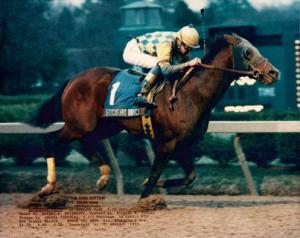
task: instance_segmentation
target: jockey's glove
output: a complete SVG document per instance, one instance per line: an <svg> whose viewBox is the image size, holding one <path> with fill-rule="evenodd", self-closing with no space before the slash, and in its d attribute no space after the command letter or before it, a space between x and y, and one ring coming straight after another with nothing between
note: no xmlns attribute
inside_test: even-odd
<svg viewBox="0 0 300 238"><path fill-rule="evenodd" d="M196 57L195 58L185 63L186 65L186 67L191 67L199 65L201 65L201 63L202 63L200 58Z"/></svg>

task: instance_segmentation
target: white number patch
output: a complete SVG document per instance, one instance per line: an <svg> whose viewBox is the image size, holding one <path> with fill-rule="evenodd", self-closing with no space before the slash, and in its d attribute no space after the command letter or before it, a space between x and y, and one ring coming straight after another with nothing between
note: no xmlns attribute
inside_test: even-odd
<svg viewBox="0 0 300 238"><path fill-rule="evenodd" d="M113 84L112 87L111 91L109 104L112 105L114 105L115 101L115 96L116 92L120 85L120 82L117 82Z"/></svg>

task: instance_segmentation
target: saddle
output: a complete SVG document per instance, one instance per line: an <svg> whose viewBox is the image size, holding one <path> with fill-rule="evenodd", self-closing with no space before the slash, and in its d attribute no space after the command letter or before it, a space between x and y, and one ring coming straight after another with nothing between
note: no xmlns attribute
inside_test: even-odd
<svg viewBox="0 0 300 238"><path fill-rule="evenodd" d="M152 113L146 108L140 108L134 103L138 93L140 92L142 86L142 82L145 76L142 72L131 69L127 69L119 72L114 78L109 86L107 95L104 106L104 117L131 117L143 115L146 111L148 115ZM162 78L157 80L158 83L154 86L148 96L148 99L152 101L154 100L156 95L161 92L167 83L167 80L163 80Z"/></svg>
<svg viewBox="0 0 300 238"><path fill-rule="evenodd" d="M134 103L137 96L141 89L143 79L147 75L142 72L132 69L127 69L119 72L114 78L109 86L107 95L104 106L104 112L103 117L134 117L141 116L145 134L152 138L154 138L153 128L152 127L151 116L153 108L149 107L150 108L145 107L143 108L139 107ZM156 96L161 92L167 84L173 84L172 96L169 98L170 104L170 109L173 110L173 104L176 100L176 92L179 88L181 80L179 82L179 78L183 75L178 75L178 79L175 80L174 83L170 80L163 77L164 76L159 76L156 84L151 90L147 97L149 101L154 101Z"/></svg>

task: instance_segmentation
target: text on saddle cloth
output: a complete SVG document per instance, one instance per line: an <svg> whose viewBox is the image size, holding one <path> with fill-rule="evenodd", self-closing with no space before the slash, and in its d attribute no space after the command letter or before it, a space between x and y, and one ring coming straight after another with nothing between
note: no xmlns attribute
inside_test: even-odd
<svg viewBox="0 0 300 238"><path fill-rule="evenodd" d="M118 73L110 84L104 107L104 117L130 117L139 116L143 114L143 110L136 105L134 103L137 95L140 91L142 85L141 80L143 76L136 73L134 75L130 70L126 69Z"/></svg>
<svg viewBox="0 0 300 238"><path fill-rule="evenodd" d="M145 74L131 69L126 69L118 73L112 81L108 89L108 91L104 106L104 117L132 117L141 115L145 114L148 116L150 115L152 110L145 108L141 108L137 106L134 102L136 101L137 95L141 90L142 84ZM163 90L166 85L168 80L161 78L155 86L151 90L147 97L149 101L154 101L155 96Z"/></svg>

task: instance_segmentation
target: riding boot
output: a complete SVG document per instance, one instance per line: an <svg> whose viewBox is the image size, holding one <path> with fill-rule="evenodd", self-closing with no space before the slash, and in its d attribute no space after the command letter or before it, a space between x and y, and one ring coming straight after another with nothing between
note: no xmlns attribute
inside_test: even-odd
<svg viewBox="0 0 300 238"><path fill-rule="evenodd" d="M156 103L149 101L148 102L147 96L151 90L154 84L157 77L157 75L153 74L151 70L146 76L143 83L140 93L136 96L138 96L134 103L135 104L141 107L146 107L150 106L154 108L157 107Z"/></svg>
<svg viewBox="0 0 300 238"><path fill-rule="evenodd" d="M139 106L142 107L150 106L157 107L157 105L153 102L148 101L147 96L151 90L152 89L152 85L147 81L145 80L143 83L140 93L136 96L138 96L135 101L134 103Z"/></svg>

